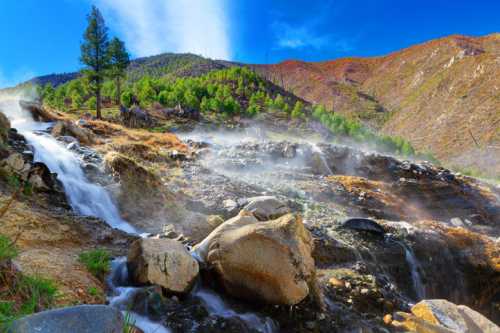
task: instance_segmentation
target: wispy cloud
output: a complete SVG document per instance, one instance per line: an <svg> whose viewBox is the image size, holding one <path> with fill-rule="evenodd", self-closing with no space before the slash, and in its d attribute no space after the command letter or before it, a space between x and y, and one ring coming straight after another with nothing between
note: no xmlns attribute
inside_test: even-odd
<svg viewBox="0 0 500 333"><path fill-rule="evenodd" d="M288 23L280 21L274 22L272 27L275 34L276 42L276 48L285 49L295 49L312 48L315 50L323 50L321 49L335 50L343 52L348 52L354 49L353 39L340 38L330 34L322 34L320 30L315 22L308 22L297 25L292 25Z"/></svg>
<svg viewBox="0 0 500 333"><path fill-rule="evenodd" d="M170 0L166 1L150 0L97 0L97 4L102 8L111 26L123 34L124 39L135 56L144 56L156 54L163 52L189 52L219 59L231 59L231 53L229 35L229 20L227 16L227 0Z"/></svg>
<svg viewBox="0 0 500 333"><path fill-rule="evenodd" d="M311 28L306 25L298 26L291 26L290 24L283 22L275 22L273 25L273 29L276 35L278 47L283 48L299 49L306 47L312 47L316 49L320 49L329 43L330 37L326 35L320 35L313 32Z"/></svg>

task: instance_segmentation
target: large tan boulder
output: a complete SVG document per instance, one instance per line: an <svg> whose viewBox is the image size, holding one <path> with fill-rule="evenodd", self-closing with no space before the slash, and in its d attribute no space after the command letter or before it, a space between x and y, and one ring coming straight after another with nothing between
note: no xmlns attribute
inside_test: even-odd
<svg viewBox="0 0 500 333"><path fill-rule="evenodd" d="M167 291L177 293L186 293L191 289L199 272L199 267L197 262L180 242L169 239L160 239L147 238L137 240L132 244L128 254L127 263L130 277L135 284L156 284L166 289Z"/></svg>
<svg viewBox="0 0 500 333"><path fill-rule="evenodd" d="M250 300L257 300L272 304L294 305L300 302L309 294L315 273L314 261L311 255L313 244L311 235L305 228L299 216L288 214L277 219L263 222L258 221L252 213L242 210L240 214L219 226L201 243L193 249L196 255L210 267L214 269L227 292L234 296Z"/></svg>
<svg viewBox="0 0 500 333"><path fill-rule="evenodd" d="M439 333L444 332L467 333L500 333L500 328L484 316L464 305L457 305L446 300L439 299L433 300L424 300L418 303L411 308L411 314L405 313L399 313L401 320L392 322L393 326L403 329L409 332L418 332Z"/></svg>

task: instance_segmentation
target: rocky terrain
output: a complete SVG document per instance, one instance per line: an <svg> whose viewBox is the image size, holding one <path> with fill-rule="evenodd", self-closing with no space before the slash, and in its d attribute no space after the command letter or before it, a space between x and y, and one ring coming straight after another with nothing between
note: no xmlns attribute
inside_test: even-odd
<svg viewBox="0 0 500 333"><path fill-rule="evenodd" d="M320 103L337 112L355 117L384 133L401 136L410 141L417 149L430 151L440 160L452 166L480 168L484 173L494 176L499 175L499 125L500 121L498 79L500 75L499 57L500 53L500 35L496 33L481 37L471 37L456 35L434 40L383 56L371 58L348 58L316 63L297 61L286 61L278 64L255 66L257 70L277 84L312 103Z"/></svg>
<svg viewBox="0 0 500 333"><path fill-rule="evenodd" d="M102 317L103 326L121 333L123 326L137 326L137 331L158 332L498 332L500 320L500 188L428 163L416 163L344 146L329 144L310 128L298 126L286 131L273 114L250 123L240 122L236 128L214 128L213 124L198 126L195 130L174 134L127 128L118 122L76 119L32 103L3 102L0 108L10 119L1 116L1 153L0 210L3 235L15 240L19 253L8 265L19 274L37 274L55 281L59 293L55 307L79 304L110 304L102 310L119 319L111 323ZM85 320L74 321L75 312L88 319L97 308L79 307L46 312L13 322L15 332L33 332L28 327L42 327L48 332L64 325L85 325ZM104 278L91 274L81 260L81 253L98 249L108 251L113 260ZM24 185L22 193L12 185L12 178Z"/></svg>

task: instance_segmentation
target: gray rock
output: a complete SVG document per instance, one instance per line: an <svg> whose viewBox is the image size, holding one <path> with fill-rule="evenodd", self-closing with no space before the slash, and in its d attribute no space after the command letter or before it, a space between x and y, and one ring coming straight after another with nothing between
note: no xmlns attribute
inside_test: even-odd
<svg viewBox="0 0 500 333"><path fill-rule="evenodd" d="M80 306L70 307L46 311L38 313L16 320L8 332L11 333L91 333L123 333L123 317L121 313L118 309L104 305L82 305Z"/></svg>
<svg viewBox="0 0 500 333"><path fill-rule="evenodd" d="M270 220L275 219L284 215L291 212L290 208L284 203L273 196L261 196L257 197L253 197L248 199L248 203L243 209L252 213L255 217L261 221L266 221Z"/></svg>

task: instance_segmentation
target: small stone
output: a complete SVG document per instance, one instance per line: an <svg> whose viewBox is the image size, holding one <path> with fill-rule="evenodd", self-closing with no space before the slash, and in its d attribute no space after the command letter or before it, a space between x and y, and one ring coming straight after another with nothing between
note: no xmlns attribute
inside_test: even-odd
<svg viewBox="0 0 500 333"><path fill-rule="evenodd" d="M386 325L390 325L392 322L392 315L390 314L386 314L383 318L383 320Z"/></svg>
<svg viewBox="0 0 500 333"><path fill-rule="evenodd" d="M360 292L361 295L367 295L369 293L369 289L365 288L362 288Z"/></svg>
<svg viewBox="0 0 500 333"><path fill-rule="evenodd" d="M331 277L329 281L330 285L332 285L334 287L340 288L344 288L346 286L345 282L341 280L334 277Z"/></svg>

